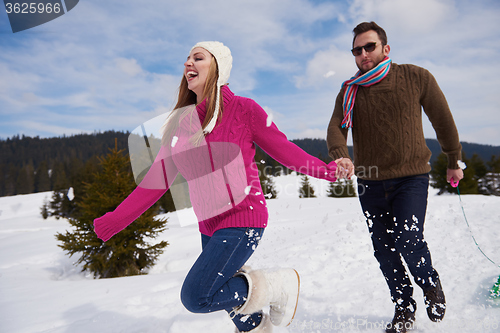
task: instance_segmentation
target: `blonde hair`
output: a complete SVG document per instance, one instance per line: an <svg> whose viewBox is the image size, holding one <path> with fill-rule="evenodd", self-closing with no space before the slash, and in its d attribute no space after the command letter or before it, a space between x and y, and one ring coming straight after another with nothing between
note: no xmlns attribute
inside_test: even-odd
<svg viewBox="0 0 500 333"><path fill-rule="evenodd" d="M196 108L188 109L192 112L183 112L186 111L184 107L191 105L196 104L197 100L197 96L193 91L189 90L187 80L183 74L179 88L178 99L173 111L169 115L163 127L162 145L170 143L174 133L178 127L179 123L184 117L193 112L195 112ZM217 62L214 56L212 55L211 61L204 88L201 101L207 99L206 108L206 115L200 130L194 134L190 141L197 146L204 137L203 131L213 117L215 112L217 91L218 87L217 84L219 73ZM222 93L219 98L220 111L218 116L218 120L222 117L223 105Z"/></svg>

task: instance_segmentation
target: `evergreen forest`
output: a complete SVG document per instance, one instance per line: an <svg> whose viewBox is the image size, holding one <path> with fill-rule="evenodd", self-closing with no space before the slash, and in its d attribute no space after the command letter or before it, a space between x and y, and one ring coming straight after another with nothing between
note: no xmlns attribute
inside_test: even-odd
<svg viewBox="0 0 500 333"><path fill-rule="evenodd" d="M0 139L0 196L8 196L49 191L63 191L73 187L76 196L81 184L94 172L98 169L98 158L107 154L113 149L128 151L128 132L108 131L86 134L49 138L30 137L18 135L8 139ZM488 184L494 182L500 172L500 146L481 145L462 142L464 159L469 168L465 171L473 185L467 185L467 190L473 193L490 194L495 194L494 185ZM325 139L299 139L291 141L312 155L321 159L328 163L332 160L328 155ZM278 163L261 150L257 148L256 161L263 176L271 176L289 172L289 170ZM432 152L431 163L436 171L440 170L439 165L443 163L438 142L432 139L427 139L427 144ZM439 188L446 188L437 172L432 174ZM352 147L348 148L352 157ZM275 197L275 193L271 193L270 198ZM267 178L261 182L270 182Z"/></svg>

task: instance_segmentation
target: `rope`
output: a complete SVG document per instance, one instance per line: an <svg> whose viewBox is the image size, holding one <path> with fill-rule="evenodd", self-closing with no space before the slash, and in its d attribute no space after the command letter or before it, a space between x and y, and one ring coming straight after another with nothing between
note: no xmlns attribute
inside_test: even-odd
<svg viewBox="0 0 500 333"><path fill-rule="evenodd" d="M460 204L463 214L466 223L472 238L475 244L479 250L483 255L483 256L496 266L500 268L500 265L496 264L493 260L488 257L480 247L475 238L473 234L467 219L463 205L463 204L458 186L458 182L457 185L457 191L459 198ZM496 299L500 298L500 277L499 275L498 281L495 283L490 291L490 298L492 299Z"/></svg>
<svg viewBox="0 0 500 333"><path fill-rule="evenodd" d="M466 223L472 238L475 244L479 250L483 255L486 258L497 267L500 267L500 265L497 264L484 253L477 242L473 234L467 219L464 208L459 189L458 184L459 186L459 181L455 182L453 178L451 178L450 183L452 187L456 187L459 199L460 204L463 214ZM495 283L490 291L490 299L495 300L500 299L500 275L496 283ZM466 164L459 160L457 163L459 167L463 170L466 168Z"/></svg>
<svg viewBox="0 0 500 333"><path fill-rule="evenodd" d="M500 268L500 265L499 265L496 263L485 254L477 242L473 234L466 216L463 204L458 186L457 187L457 191L459 198L460 204L463 214L466 223L472 238L475 244L479 250L483 255L485 257L492 263L498 267Z"/></svg>

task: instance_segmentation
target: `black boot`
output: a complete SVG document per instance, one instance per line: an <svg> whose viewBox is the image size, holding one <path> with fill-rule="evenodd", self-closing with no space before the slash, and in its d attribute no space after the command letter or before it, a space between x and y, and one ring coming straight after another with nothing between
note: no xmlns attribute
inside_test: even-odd
<svg viewBox="0 0 500 333"><path fill-rule="evenodd" d="M386 329L386 333L404 333L414 328L415 315L416 309L416 303L412 298L409 305L403 307L396 305L394 317L391 323L387 325Z"/></svg>
<svg viewBox="0 0 500 333"><path fill-rule="evenodd" d="M442 320L445 314L446 306L445 296L441 285L440 280L438 280L435 287L429 290L424 291L424 300L427 310L428 317L434 322L438 322Z"/></svg>

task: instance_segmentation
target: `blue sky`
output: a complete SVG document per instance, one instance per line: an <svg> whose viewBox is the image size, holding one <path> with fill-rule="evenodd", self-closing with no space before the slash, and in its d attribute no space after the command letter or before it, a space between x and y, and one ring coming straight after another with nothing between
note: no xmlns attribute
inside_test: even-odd
<svg viewBox="0 0 500 333"><path fill-rule="evenodd" d="M18 135L49 137L110 130L131 131L143 122L173 109L185 59L192 45L201 40L218 40L230 47L234 60L229 85L236 94L252 98L273 115L274 122L290 138L326 138L326 130L341 83L357 71L350 51L353 27L363 21L375 21L386 30L391 48L391 57L395 63L410 63L427 68L434 74L450 104L462 141L495 145L500 145L500 64L500 30L496 24L500 16L500 2L493 0L464 1L458 0L361 0L341 1L297 0L179 1L81 0L75 8L63 16L40 26L13 34L5 11L0 11L0 139ZM426 138L436 138L431 126L425 119L424 130Z"/></svg>

